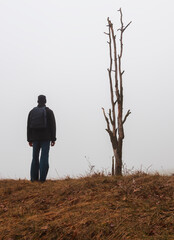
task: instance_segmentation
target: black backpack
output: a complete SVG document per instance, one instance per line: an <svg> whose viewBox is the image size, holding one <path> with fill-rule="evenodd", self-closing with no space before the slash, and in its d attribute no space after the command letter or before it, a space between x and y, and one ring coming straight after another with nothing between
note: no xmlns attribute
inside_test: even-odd
<svg viewBox="0 0 174 240"><path fill-rule="evenodd" d="M46 128L47 124L46 108L44 107L36 107L32 109L30 115L30 128L35 129L41 129Z"/></svg>

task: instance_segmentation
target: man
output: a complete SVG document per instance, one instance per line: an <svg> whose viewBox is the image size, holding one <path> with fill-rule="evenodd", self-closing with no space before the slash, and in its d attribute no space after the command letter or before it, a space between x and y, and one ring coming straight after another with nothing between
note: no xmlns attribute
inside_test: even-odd
<svg viewBox="0 0 174 240"><path fill-rule="evenodd" d="M49 167L49 156L50 142L52 147L53 146L55 145L56 137L56 126L54 114L52 110L47 107L46 106L46 97L43 95L39 95L38 98L38 106L34 108L29 112L27 126L27 141L29 142L29 146L33 147L33 156L31 166L30 177L31 175L31 181L36 181L41 180L39 181L44 182L46 179ZM41 150L41 154L40 159L38 158Z"/></svg>

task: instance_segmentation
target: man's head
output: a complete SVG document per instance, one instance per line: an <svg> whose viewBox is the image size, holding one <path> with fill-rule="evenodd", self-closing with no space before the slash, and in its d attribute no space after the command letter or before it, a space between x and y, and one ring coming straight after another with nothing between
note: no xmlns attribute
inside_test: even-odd
<svg viewBox="0 0 174 240"><path fill-rule="evenodd" d="M39 95L38 98L38 104L42 104L41 105L46 103L46 96L42 95Z"/></svg>

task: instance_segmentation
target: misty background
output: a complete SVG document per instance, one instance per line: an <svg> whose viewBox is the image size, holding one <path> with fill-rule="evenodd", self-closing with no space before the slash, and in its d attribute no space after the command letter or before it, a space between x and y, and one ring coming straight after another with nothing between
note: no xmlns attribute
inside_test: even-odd
<svg viewBox="0 0 174 240"><path fill-rule="evenodd" d="M122 7L124 24L133 21L124 34L124 44L123 67L125 71L124 78L124 112L130 109L132 113L128 118L125 124L125 138L123 148L123 161L127 169L157 171L164 173L174 173L174 110L173 106L174 98L174 73L173 69L174 47L174 32L173 28L174 20L173 8L174 4L171 0L146 0L141 1L135 0L130 1L120 0L116 1L110 0L66 1L50 0L0 0L0 100L1 112L0 131L1 135L0 142L0 178L24 178L29 179L32 150L26 140L26 128L28 113L37 103L37 95L44 94L47 98L47 106L53 110L56 118L57 128L57 141L55 147L51 148L50 155L50 166L48 178L58 178L68 176L80 176L89 171L89 164L94 165L96 171L110 171L111 167L112 149L108 134L105 130L106 125L101 108L104 107L107 113L110 105L109 80L107 70L109 64L108 37L103 33L107 31L107 16L114 22L115 31L120 26L118 9Z"/></svg>

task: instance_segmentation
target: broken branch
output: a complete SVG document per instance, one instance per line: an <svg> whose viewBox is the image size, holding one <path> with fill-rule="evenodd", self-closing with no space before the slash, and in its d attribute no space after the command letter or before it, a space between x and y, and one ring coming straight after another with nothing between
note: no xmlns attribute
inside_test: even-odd
<svg viewBox="0 0 174 240"><path fill-rule="evenodd" d="M110 126L108 117L106 115L105 110L106 109L102 108L105 119L107 123L107 130L110 131Z"/></svg>
<svg viewBox="0 0 174 240"><path fill-rule="evenodd" d="M126 114L122 123L124 124L127 118L131 113L129 109L127 113L128 114Z"/></svg>
<svg viewBox="0 0 174 240"><path fill-rule="evenodd" d="M132 23L132 21L128 23L126 27L123 28L123 33L125 31L128 26Z"/></svg>

